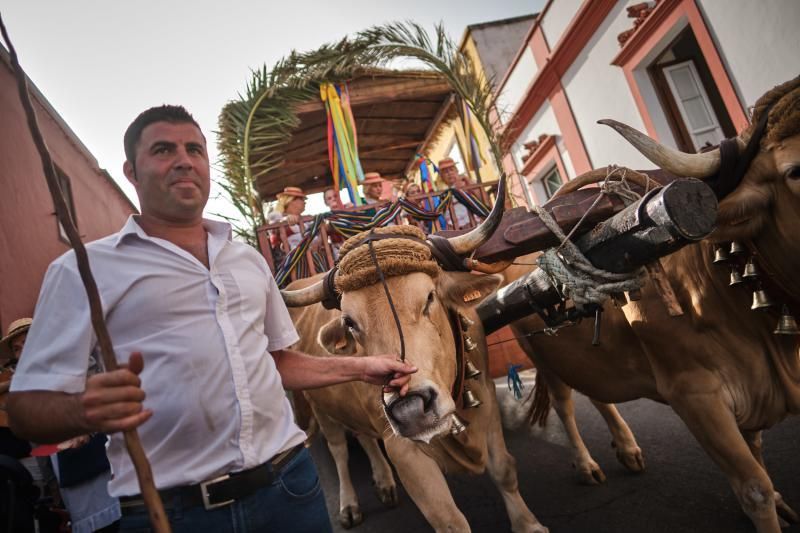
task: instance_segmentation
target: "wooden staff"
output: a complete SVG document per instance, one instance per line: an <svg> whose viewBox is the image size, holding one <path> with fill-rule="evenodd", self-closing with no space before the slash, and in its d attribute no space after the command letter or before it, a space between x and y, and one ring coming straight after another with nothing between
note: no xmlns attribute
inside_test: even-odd
<svg viewBox="0 0 800 533"><path fill-rule="evenodd" d="M57 179L52 160L40 130L27 88L26 76L18 61L15 49L9 37L1 16L0 17L0 30L5 41L7 43L21 101L32 137L41 158L44 173L54 205L57 217L64 229L75 252L79 272L87 294L91 315L91 321L100 346L105 369L110 372L118 368L110 336L105 323L97 286L90 269L87 252L73 223ZM169 533L171 529L153 480L152 471L140 441L137 431L134 429L123 432L126 446L136 471L142 497L147 507L153 528L157 533Z"/></svg>

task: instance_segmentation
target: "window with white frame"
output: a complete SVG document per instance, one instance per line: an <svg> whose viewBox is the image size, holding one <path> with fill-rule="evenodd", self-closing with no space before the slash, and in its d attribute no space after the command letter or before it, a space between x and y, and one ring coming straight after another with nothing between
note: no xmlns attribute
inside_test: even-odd
<svg viewBox="0 0 800 533"><path fill-rule="evenodd" d="M673 97L696 150L700 150L705 145L715 145L725 138L724 134L715 115L712 105L699 76L696 66L692 60L682 62L664 67L663 71Z"/></svg>

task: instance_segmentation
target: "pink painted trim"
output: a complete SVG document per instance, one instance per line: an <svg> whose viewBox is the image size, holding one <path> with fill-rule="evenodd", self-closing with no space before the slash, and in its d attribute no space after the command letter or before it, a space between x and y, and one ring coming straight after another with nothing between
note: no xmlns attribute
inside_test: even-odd
<svg viewBox="0 0 800 533"><path fill-rule="evenodd" d="M633 74L634 69L639 66L647 55L662 41L665 36L680 20L685 18L694 35L736 130L741 131L749 124L747 115L738 98L719 54L716 48L703 18L694 0L664 0L658 4L653 12L629 39L612 63L622 68L638 110L641 116L648 135L658 140L652 118Z"/></svg>
<svg viewBox="0 0 800 533"><path fill-rule="evenodd" d="M561 78L577 57L616 4L615 0L584 0L579 10L561 37L541 70L528 88L525 98L519 105L511 118L503 129L509 139L516 139L535 114L560 83ZM500 91L511 72L511 68L500 86ZM530 34L531 38L535 36L535 30ZM537 21L537 28L541 17Z"/></svg>

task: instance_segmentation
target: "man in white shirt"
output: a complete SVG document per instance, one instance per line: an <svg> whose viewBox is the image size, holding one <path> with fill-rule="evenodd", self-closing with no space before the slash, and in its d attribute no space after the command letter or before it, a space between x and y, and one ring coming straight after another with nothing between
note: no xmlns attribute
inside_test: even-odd
<svg viewBox="0 0 800 533"><path fill-rule="evenodd" d="M331 530L314 465L303 445L305 434L296 426L283 389L314 388L357 379L381 386L390 375L389 387L405 392L413 368L388 356L314 358L287 348L299 340L265 260L250 246L231 241L229 225L201 218L210 191L209 164L205 138L195 120L180 106L162 106L144 111L126 130L124 173L137 190L143 214L131 217L121 231L87 246L116 355L125 368L85 378L88 358L96 344L85 295L72 250L54 261L46 274L23 357L10 390L9 414L13 431L35 442L58 442L93 431L112 434L107 450L113 473L108 492L123 502L122 532L148 526L132 464L125 451L121 431L137 428L173 528L188 531L315 531Z"/></svg>

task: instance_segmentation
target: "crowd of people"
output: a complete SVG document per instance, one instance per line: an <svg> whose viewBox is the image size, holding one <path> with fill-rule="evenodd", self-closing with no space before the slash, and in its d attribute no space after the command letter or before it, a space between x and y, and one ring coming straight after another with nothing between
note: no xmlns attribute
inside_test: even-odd
<svg viewBox="0 0 800 533"><path fill-rule="evenodd" d="M273 256L279 262L301 242L304 231L301 221L305 209L307 197L304 191L299 187L287 186L277 195L273 209L267 217L268 224L281 224L282 229L271 229L270 234L270 244ZM424 193L421 187L414 179L391 180L391 192L384 196L385 184L390 182L377 172L367 172L362 183L363 204L370 206L392 202L402 198L417 198ZM440 160L438 165L441 188L464 189L474 184L467 174L459 173L456 163L453 159L448 157ZM454 199L452 217L449 211L444 214L446 222L454 229L462 229L470 226L474 222L470 217L468 208ZM356 207L351 203L343 203L339 191L331 186L323 191L323 201L330 211L353 211ZM339 247L345 239L330 226L326 226L328 243L335 259ZM322 244L318 236L310 244L310 250L317 263L324 264L319 251ZM399 216L388 224L402 223L414 223L409 217ZM375 210L371 208L363 211L368 214L374 214Z"/></svg>

